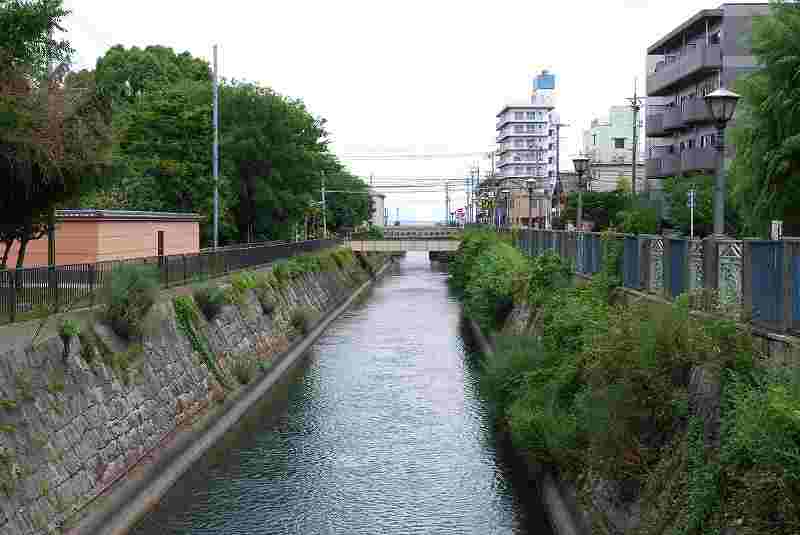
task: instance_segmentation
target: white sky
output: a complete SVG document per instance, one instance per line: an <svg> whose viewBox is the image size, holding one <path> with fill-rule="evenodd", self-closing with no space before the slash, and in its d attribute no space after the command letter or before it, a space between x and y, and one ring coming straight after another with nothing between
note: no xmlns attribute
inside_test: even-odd
<svg viewBox="0 0 800 535"><path fill-rule="evenodd" d="M356 175L382 177L451 177L460 184L477 157L411 161L368 161L351 159L347 156L371 152L430 153L486 153L494 148L495 114L506 101L528 99L531 77L544 67L556 73L561 120L574 126L562 130L562 168L571 168L570 156L579 151L579 134L595 116L605 116L610 105L626 104L638 76L640 93L644 92L645 53L649 45L701 9L717 7L721 2L704 3L693 0L600 0L590 1L496 0L481 2L438 0L372 1L234 0L218 1L200 0L64 0L74 14L68 19L69 38L77 52L76 67L93 67L97 57L114 44L145 46L155 43L211 59L212 44L219 43L221 76L259 82L287 95L304 99L312 113L327 118L334 150ZM402 219L438 220L444 216L444 194L401 195L386 191L392 221L399 206ZM464 195L457 196L453 206L464 205ZM490 166L488 159L481 161L482 170Z"/></svg>

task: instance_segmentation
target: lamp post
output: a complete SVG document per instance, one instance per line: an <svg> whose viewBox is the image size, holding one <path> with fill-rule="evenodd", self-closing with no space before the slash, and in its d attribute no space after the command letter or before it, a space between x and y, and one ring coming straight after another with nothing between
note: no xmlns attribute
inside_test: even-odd
<svg viewBox="0 0 800 535"><path fill-rule="evenodd" d="M717 138L718 164L714 194L714 213L713 232L716 237L724 236L724 220L726 181L724 165L724 130L734 114L740 95L723 88L720 88L704 97L710 114L716 124L718 133Z"/></svg>
<svg viewBox="0 0 800 535"><path fill-rule="evenodd" d="M504 226L509 228L509 216L510 194L510 190L504 188L501 192L503 196L504 202Z"/></svg>
<svg viewBox="0 0 800 535"><path fill-rule="evenodd" d="M574 169L578 176L577 185L578 201L576 223L576 228L579 233L582 229L582 192L584 184L583 177L587 171L589 166L589 158L585 156L581 155L573 158Z"/></svg>

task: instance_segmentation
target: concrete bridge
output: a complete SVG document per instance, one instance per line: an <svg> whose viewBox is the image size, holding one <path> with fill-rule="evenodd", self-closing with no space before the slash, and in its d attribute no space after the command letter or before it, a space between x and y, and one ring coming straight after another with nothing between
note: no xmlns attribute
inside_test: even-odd
<svg viewBox="0 0 800 535"><path fill-rule="evenodd" d="M388 240L395 240L399 239L403 240L418 239L446 239L459 236L462 230L456 227L436 226L424 226L402 225L400 226L390 226L383 229L384 238Z"/></svg>
<svg viewBox="0 0 800 535"><path fill-rule="evenodd" d="M354 251L367 252L406 252L413 251L436 252L456 252L460 244L460 240L452 239L390 239L388 240L353 240L345 243Z"/></svg>

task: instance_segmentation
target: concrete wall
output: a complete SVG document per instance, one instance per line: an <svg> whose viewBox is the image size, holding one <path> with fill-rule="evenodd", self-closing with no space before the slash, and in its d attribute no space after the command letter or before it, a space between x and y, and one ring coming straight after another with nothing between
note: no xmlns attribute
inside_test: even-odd
<svg viewBox="0 0 800 535"><path fill-rule="evenodd" d="M89 363L81 355L80 341L74 339L66 363L62 358L63 345L58 337L47 338L31 348L29 342L10 347L9 340L31 336L24 325L10 326L0 330L0 393L0 535L27 535L47 533L56 528L67 530L95 499L119 478L124 483L140 461L165 454L176 434L197 419L223 409L218 402L237 393L223 388L177 326L171 298L164 300L151 313L148 332L143 341L143 354L131 361L129 375L112 369L96 357ZM345 269L308 276L271 291L276 306L272 315L265 315L251 291L242 306L226 306L221 315L202 327L218 366L229 384L236 385L231 372L237 361L248 356L267 363L289 347L293 333L290 324L291 311L302 306L324 313L334 308L369 276L357 261ZM96 327L98 333L117 354L128 348L105 328Z"/></svg>

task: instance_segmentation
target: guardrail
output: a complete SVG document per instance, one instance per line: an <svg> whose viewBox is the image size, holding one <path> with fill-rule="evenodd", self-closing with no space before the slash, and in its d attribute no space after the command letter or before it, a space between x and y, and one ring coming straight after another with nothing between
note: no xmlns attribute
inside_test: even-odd
<svg viewBox="0 0 800 535"><path fill-rule="evenodd" d="M774 332L800 331L800 238L786 238L778 241L748 239L744 240L718 239L693 240L675 236L581 233L562 231L526 229L517 234L516 246L530 255L539 255L551 250L573 264L577 273L590 277L603 269L609 244L617 242L621 251L618 269L624 287L656 295L672 300L685 293L704 290L704 299L694 300L693 306L706 309L713 305L716 310Z"/></svg>
<svg viewBox="0 0 800 535"><path fill-rule="evenodd" d="M215 277L239 270L262 265L278 260L339 245L342 241L329 239L277 244L249 244L239 247L231 246L214 250L204 250L196 254L161 256L82 264L38 267L15 270L0 271L0 324L13 322L26 317L38 307L48 307L57 310L63 306L81 304L94 305L96 290L108 282L114 268L122 264L154 266L158 271L162 287L174 286L198 279Z"/></svg>

